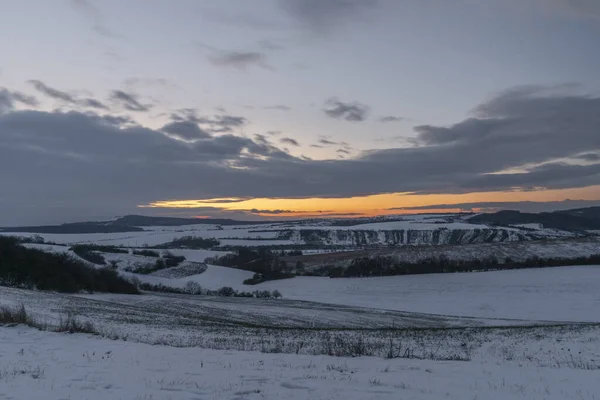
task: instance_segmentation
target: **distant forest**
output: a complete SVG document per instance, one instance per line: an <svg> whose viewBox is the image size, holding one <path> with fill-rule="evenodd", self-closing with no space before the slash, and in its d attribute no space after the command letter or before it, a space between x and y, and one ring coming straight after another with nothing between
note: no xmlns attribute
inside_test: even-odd
<svg viewBox="0 0 600 400"><path fill-rule="evenodd" d="M352 261L348 267L324 267L320 272L324 272L331 278L354 277L368 277L422 274L443 273L472 272L551 267L583 265L600 265L600 253L588 257L566 258L543 258L535 257L520 261L515 261L509 258L500 261L496 258L492 257L480 260L451 260L446 257L428 258L412 263L401 262L390 256L383 256L358 258Z"/></svg>

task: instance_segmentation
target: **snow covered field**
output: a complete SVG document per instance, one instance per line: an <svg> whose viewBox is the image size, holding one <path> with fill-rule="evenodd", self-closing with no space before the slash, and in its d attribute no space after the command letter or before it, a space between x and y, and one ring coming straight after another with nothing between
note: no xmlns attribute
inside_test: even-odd
<svg viewBox="0 0 600 400"><path fill-rule="evenodd" d="M63 399L99 400L110 399L166 399L175 400L260 399L297 400L304 399L351 400L400 399L429 400L444 399L467 400L474 399L497 400L591 400L600 398L600 383L597 370L587 370L582 362L546 365L537 358L509 360L492 351L476 356L473 361L439 361L407 359L355 358L340 358L325 356L266 354L255 352L221 351L190 348L183 349L103 339L79 334L71 335L36 331L28 328L0 328L0 398L36 400ZM535 345L552 352L557 347L550 338L544 338ZM591 339L597 350L599 344L597 337ZM520 352L512 348L504 351Z"/></svg>
<svg viewBox="0 0 600 400"><path fill-rule="evenodd" d="M510 318L528 320L571 321L587 321L600 322L600 266L582 266L467 273L415 275L366 278L345 278L333 279L322 277L298 277L291 279L267 282L257 286L261 289L278 289L286 299L308 300L329 303L436 314L493 318Z"/></svg>
<svg viewBox="0 0 600 400"><path fill-rule="evenodd" d="M542 321L600 322L600 293L597 289L600 285L600 266L564 267L468 273L413 275L365 278L298 277L266 282L255 286L242 285L243 280L252 277L252 272L209 265L205 273L175 280L142 275L137 276L144 281L155 284L159 283L180 288L190 281L196 282L208 289L217 289L223 286L229 286L237 290L279 290L286 299L313 301L323 303L422 313L487 318L513 319Z"/></svg>

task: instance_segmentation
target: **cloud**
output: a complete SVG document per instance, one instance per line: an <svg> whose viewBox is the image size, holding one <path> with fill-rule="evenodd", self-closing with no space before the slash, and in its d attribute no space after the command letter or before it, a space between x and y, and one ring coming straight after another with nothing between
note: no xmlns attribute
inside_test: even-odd
<svg viewBox="0 0 600 400"><path fill-rule="evenodd" d="M92 29L94 33L101 36L109 38L123 38L122 36L116 33L107 27L104 16L100 10L93 4L88 0L71 0L71 4L75 10L76 10L92 22Z"/></svg>
<svg viewBox="0 0 600 400"><path fill-rule="evenodd" d="M403 120L403 118L401 117L393 116L389 115L391 116L384 116L379 118L379 121L384 123L399 122Z"/></svg>
<svg viewBox="0 0 600 400"><path fill-rule="evenodd" d="M247 210L247 211L254 214L267 214L274 215L285 214L289 214L298 213L298 211L286 210L277 209L275 210L255 209Z"/></svg>
<svg viewBox="0 0 600 400"><path fill-rule="evenodd" d="M248 120L242 116L227 114L220 114L212 116L199 116L195 109L182 109L171 114L171 119L176 122L186 121L201 125L203 131L214 134L219 133L229 133L247 124Z"/></svg>
<svg viewBox="0 0 600 400"><path fill-rule="evenodd" d="M279 0L284 11L293 18L298 21L301 27L320 35L329 34L337 28L347 23L358 19L378 6L378 0Z"/></svg>
<svg viewBox="0 0 600 400"><path fill-rule="evenodd" d="M342 148L343 149L337 149L336 152L342 154L349 155L350 153L351 152L347 150Z"/></svg>
<svg viewBox="0 0 600 400"><path fill-rule="evenodd" d="M591 162L600 161L600 153L585 153L574 156L574 158L582 160Z"/></svg>
<svg viewBox="0 0 600 400"><path fill-rule="evenodd" d="M271 106L267 106L263 108L265 109L272 110L286 111L290 111L292 109L288 106L284 105L275 105Z"/></svg>
<svg viewBox="0 0 600 400"><path fill-rule="evenodd" d="M318 143L321 145L328 146L344 146L349 147L349 145L347 142L343 141L338 142L329 140L327 137L323 136L319 139ZM322 147L324 146L320 146L318 147Z"/></svg>
<svg viewBox="0 0 600 400"><path fill-rule="evenodd" d="M0 88L0 114L4 112L8 112L14 108L14 103L21 103L31 107L35 107L38 105L38 101L33 97L17 91L10 91L4 88Z"/></svg>
<svg viewBox="0 0 600 400"><path fill-rule="evenodd" d="M361 122L365 120L369 112L368 106L357 102L348 103L340 101L335 98L331 98L326 101L324 111L326 115L332 118L341 119L352 122Z"/></svg>
<svg viewBox="0 0 600 400"><path fill-rule="evenodd" d="M43 82L38 80L30 80L29 83L33 85L34 88L43 94L53 99L75 106L105 110L109 110L109 108L99 100L92 98L88 98L80 99L69 93L49 86ZM28 104L32 106L37 104Z"/></svg>
<svg viewBox="0 0 600 400"><path fill-rule="evenodd" d="M267 69L273 69L268 65L266 56L264 53L253 51L225 51L221 50L209 55L208 58L209 62L216 66L236 69L241 70L245 70L252 66L256 66Z"/></svg>
<svg viewBox="0 0 600 400"><path fill-rule="evenodd" d="M29 83L33 85L35 89L47 96L67 103L77 103L77 100L73 96L66 92L64 92L48 86L44 83L38 80L30 80Z"/></svg>
<svg viewBox="0 0 600 400"><path fill-rule="evenodd" d="M105 110L106 110L110 109L108 107L98 100L91 98L87 98L80 101L80 104L87 107Z"/></svg>
<svg viewBox="0 0 600 400"><path fill-rule="evenodd" d="M193 141L195 140L209 138L210 134L199 128L198 124L191 121L180 121L176 122L172 122L167 124L161 128L162 131L181 139L186 140Z"/></svg>
<svg viewBox="0 0 600 400"><path fill-rule="evenodd" d="M139 112L145 112L150 110L153 106L140 103L135 95L119 90L115 90L111 92L110 99L118 103L125 109L130 111Z"/></svg>
<svg viewBox="0 0 600 400"><path fill-rule="evenodd" d="M281 143L296 146L300 146L299 142L296 140L292 138L286 137L282 138L280 140Z"/></svg>
<svg viewBox="0 0 600 400"><path fill-rule="evenodd" d="M193 141L174 140L158 130L149 129L121 119L117 115L101 116L88 112L45 112L10 108L0 115L0 170L18 171L18 174L0 174L0 187L11 187L0 196L0 220L7 224L46 218L63 219L107 213L117 215L134 212L137 205L172 199L338 197L404 192L421 193L464 193L494 190L524 190L572 188L596 185L600 182L600 163L585 154L600 154L600 97L573 93L567 90L528 87L506 91L475 107L471 117L449 126L420 125L415 131L420 146L371 150L341 160L314 160L292 156L265 139L237 136L227 132ZM185 121L197 118L200 129L211 134L211 129L234 128L246 122L245 118L225 115L202 117L180 111L173 113Z"/></svg>

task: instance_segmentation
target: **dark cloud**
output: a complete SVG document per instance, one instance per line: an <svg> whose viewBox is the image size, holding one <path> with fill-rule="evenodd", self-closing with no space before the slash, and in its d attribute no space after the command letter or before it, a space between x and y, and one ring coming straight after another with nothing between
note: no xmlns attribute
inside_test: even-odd
<svg viewBox="0 0 600 400"><path fill-rule="evenodd" d="M106 110L110 109L108 107L98 100L91 98L87 98L80 101L80 104L87 107L105 110Z"/></svg>
<svg viewBox="0 0 600 400"><path fill-rule="evenodd" d="M338 27L350 21L358 19L373 9L378 6L378 0L280 0L283 10L299 22L302 27L318 34L328 34Z"/></svg>
<svg viewBox="0 0 600 400"><path fill-rule="evenodd" d="M80 99L69 93L49 86L43 82L38 80L30 80L29 83L32 84L35 89L47 96L56 100L75 106L105 110L109 110L109 108L99 100L92 98L88 98ZM32 106L36 104L28 104Z"/></svg>
<svg viewBox="0 0 600 400"><path fill-rule="evenodd" d="M124 38L107 27L104 16L100 10L93 4L87 0L71 0L71 5L86 18L92 23L92 28L93 32L101 36L109 38Z"/></svg>
<svg viewBox="0 0 600 400"><path fill-rule="evenodd" d="M391 116L391 115L389 116L384 116L379 118L379 121L385 123L395 122L399 122L403 120L403 118L395 116Z"/></svg>
<svg viewBox="0 0 600 400"><path fill-rule="evenodd" d="M347 150L342 148L343 149L337 149L336 152L338 153L347 155L350 154L350 151Z"/></svg>
<svg viewBox="0 0 600 400"><path fill-rule="evenodd" d="M110 96L111 100L115 102L120 104L123 108L130 111L139 112L145 112L150 110L152 106L150 105L140 103L135 95L119 90L112 91Z"/></svg>
<svg viewBox="0 0 600 400"><path fill-rule="evenodd" d="M130 126L136 125L135 121L130 118L125 116L111 115L105 115L101 116L97 116L96 119L97 118L101 121L107 124L119 127L121 126L128 125L132 125Z"/></svg>
<svg viewBox="0 0 600 400"><path fill-rule="evenodd" d="M179 138L185 140L192 141L200 139L209 138L210 134L206 132L199 128L198 124L191 121L178 121L176 122L172 122L167 124L161 128L162 131Z"/></svg>
<svg viewBox="0 0 600 400"><path fill-rule="evenodd" d="M335 98L331 98L326 101L324 111L326 115L332 118L341 119L352 122L361 122L365 120L369 112L369 108L365 105L357 102L343 102Z"/></svg>
<svg viewBox="0 0 600 400"><path fill-rule="evenodd" d="M296 146L300 146L299 142L296 140L292 138L286 137L282 138L280 140L281 143Z"/></svg>
<svg viewBox="0 0 600 400"><path fill-rule="evenodd" d="M48 86L44 83L38 80L30 80L29 83L33 85L35 89L47 96L64 102L71 103L77 103L77 100L73 96L66 92L64 92Z"/></svg>
<svg viewBox="0 0 600 400"><path fill-rule="evenodd" d="M291 107L284 105L275 105L271 106L267 106L263 108L266 109L273 110L286 111L290 111L291 109Z"/></svg>
<svg viewBox="0 0 600 400"><path fill-rule="evenodd" d="M274 215L285 214L289 214L298 213L297 211L285 210L277 209L273 210L259 209L252 209L247 211L254 214L267 214Z"/></svg>
<svg viewBox="0 0 600 400"><path fill-rule="evenodd" d="M238 127L242 126L247 123L247 119L243 117L239 116L227 115L218 115L209 123L212 123L224 127L230 128L234 127Z"/></svg>
<svg viewBox="0 0 600 400"><path fill-rule="evenodd" d="M591 162L600 161L600 153L582 153L584 154L579 154L573 157L576 159L579 159L585 161Z"/></svg>
<svg viewBox="0 0 600 400"><path fill-rule="evenodd" d="M14 103L21 103L31 107L35 107L38 105L38 101L33 97L17 91L10 91L4 88L0 88L0 113L7 112L14 108Z"/></svg>
<svg viewBox="0 0 600 400"><path fill-rule="evenodd" d="M318 142L320 145L331 146L344 146L348 147L349 145L347 142L341 141L340 142L334 141L329 140L327 137L321 137ZM321 147L323 146L318 146Z"/></svg>
<svg viewBox="0 0 600 400"><path fill-rule="evenodd" d="M220 114L212 116L199 116L195 109L182 109L172 113L170 117L172 121L179 122L186 121L201 125L203 131L214 134L217 133L228 133L233 132L236 128L240 128L248 123L248 121L245 117L227 114Z"/></svg>
<svg viewBox="0 0 600 400"><path fill-rule="evenodd" d="M538 188L564 188L583 187L600 183L600 163L594 160L582 161L581 154L600 153L600 97L576 95L572 93L523 88L501 94L476 108L472 117L448 127L420 126L416 131L420 146L366 151L354 157L336 160L313 160L292 156L268 141L268 137L251 139L226 133L189 142L171 139L162 132L127 123L112 123L105 117L75 112L8 111L0 115L0 171L19 171L11 174L0 174L0 187L12 188L0 194L0 220L8 224L29 218L30 222L50 215L59 222L66 216L80 215L84 217L100 213L121 214L135 211L135 206L161 200L254 197L339 197L398 192L429 193L463 193L491 190L534 190ZM196 117L201 129L212 125L199 122L216 121L227 126L240 126L246 119L222 117L202 117L176 112L184 122Z"/></svg>
<svg viewBox="0 0 600 400"><path fill-rule="evenodd" d="M267 62L267 57L264 53L253 51L224 51L220 51L214 52L208 56L209 62L216 66L233 68L241 70L245 70L249 67L256 66L267 69L272 69Z"/></svg>

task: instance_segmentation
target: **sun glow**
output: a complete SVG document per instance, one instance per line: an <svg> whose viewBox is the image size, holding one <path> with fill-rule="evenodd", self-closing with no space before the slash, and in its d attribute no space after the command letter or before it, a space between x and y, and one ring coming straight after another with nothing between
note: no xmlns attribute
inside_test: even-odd
<svg viewBox="0 0 600 400"><path fill-rule="evenodd" d="M452 209L451 205L466 203L491 202L513 202L532 201L536 202L563 201L568 199L587 200L600 200L600 186L592 186L583 188L550 190L481 192L462 194L432 194L424 195L408 193L396 193L340 198L237 198L233 197L223 198L157 201L139 207L146 208L185 209L213 209L223 211L230 211L247 212L255 215L267 217L284 217L333 216L340 217L371 216L391 214L403 214L419 212L456 212L461 210L457 207ZM413 207L433 207L437 205L448 205L440 208L428 208L424 210L414 210Z"/></svg>

